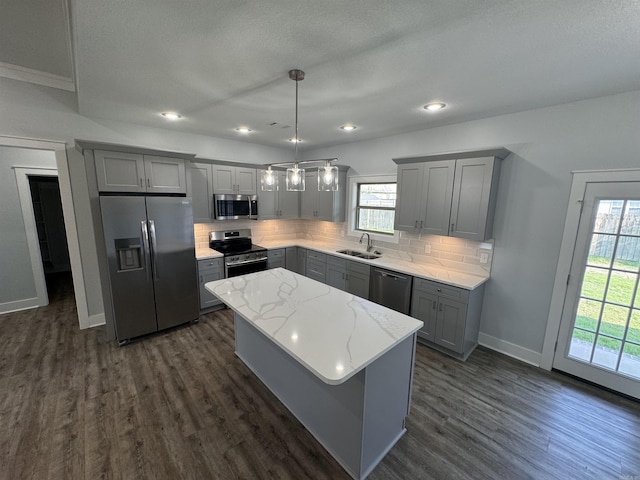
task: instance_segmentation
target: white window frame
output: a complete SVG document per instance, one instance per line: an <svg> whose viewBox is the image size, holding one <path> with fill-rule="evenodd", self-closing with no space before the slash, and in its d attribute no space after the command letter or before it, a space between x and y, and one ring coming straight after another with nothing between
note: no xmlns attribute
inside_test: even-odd
<svg viewBox="0 0 640 480"><path fill-rule="evenodd" d="M397 183L397 175L367 175L365 176L352 176L348 177L347 207L347 220L348 228L347 235L353 237L360 238L363 233L368 233L372 241L377 241L399 244L400 232L395 230L393 234L382 234L362 231L356 228L357 216L357 208L358 184L365 183Z"/></svg>

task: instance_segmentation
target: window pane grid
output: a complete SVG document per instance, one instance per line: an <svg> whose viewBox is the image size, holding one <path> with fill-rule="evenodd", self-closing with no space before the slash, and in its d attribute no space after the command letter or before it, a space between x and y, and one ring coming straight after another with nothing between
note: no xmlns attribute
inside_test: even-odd
<svg viewBox="0 0 640 480"><path fill-rule="evenodd" d="M362 183L358 184L356 204L356 230L373 233L393 235L394 231L393 229L395 212L396 194L396 183Z"/></svg>
<svg viewBox="0 0 640 480"><path fill-rule="evenodd" d="M618 200L599 200L591 238L572 335L569 356L618 372L640 378L640 297L638 293L640 262L640 201Z"/></svg>

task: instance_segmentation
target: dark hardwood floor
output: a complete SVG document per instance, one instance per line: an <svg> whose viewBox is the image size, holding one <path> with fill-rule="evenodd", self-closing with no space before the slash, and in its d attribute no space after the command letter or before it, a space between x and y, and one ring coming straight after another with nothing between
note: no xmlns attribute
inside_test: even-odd
<svg viewBox="0 0 640 480"><path fill-rule="evenodd" d="M227 311L203 316L200 323L160 334L123 347L104 341L104 328L79 331L71 289L62 285L53 290L53 302L47 307L0 316L0 479L236 479L347 479L346 473L234 355L232 315ZM412 406L405 435L369 477L373 479L640 479L640 404L567 377L538 369L480 347L464 364L418 344Z"/></svg>

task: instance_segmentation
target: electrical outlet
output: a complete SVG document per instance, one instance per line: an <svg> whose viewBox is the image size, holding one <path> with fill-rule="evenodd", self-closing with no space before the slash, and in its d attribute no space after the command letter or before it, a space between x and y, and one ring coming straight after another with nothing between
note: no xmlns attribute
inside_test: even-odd
<svg viewBox="0 0 640 480"><path fill-rule="evenodd" d="M431 253L431 247L430 243L427 243L425 246L425 253L427 254Z"/></svg>
<svg viewBox="0 0 640 480"><path fill-rule="evenodd" d="M490 256L486 253L482 253L481 252L479 260L481 262L479 263L486 264L488 263L488 258Z"/></svg>

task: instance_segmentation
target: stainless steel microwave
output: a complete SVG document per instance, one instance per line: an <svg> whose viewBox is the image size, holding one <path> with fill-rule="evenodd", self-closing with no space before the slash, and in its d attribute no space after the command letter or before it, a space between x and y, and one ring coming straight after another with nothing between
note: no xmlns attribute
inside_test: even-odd
<svg viewBox="0 0 640 480"><path fill-rule="evenodd" d="M214 204L215 220L247 219L257 220L258 216L258 199L257 195L244 195L222 194L214 194Z"/></svg>

